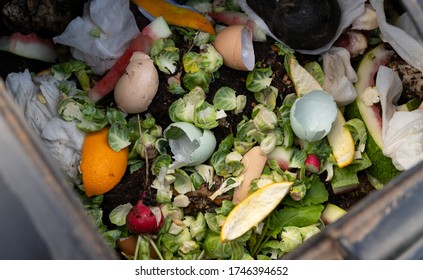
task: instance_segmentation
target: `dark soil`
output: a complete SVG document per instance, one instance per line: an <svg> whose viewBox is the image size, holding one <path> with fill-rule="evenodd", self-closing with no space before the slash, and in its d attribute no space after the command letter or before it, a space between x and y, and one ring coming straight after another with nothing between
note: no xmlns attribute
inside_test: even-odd
<svg viewBox="0 0 423 280"><path fill-rule="evenodd" d="M218 143L230 133L235 134L237 125L242 119L244 115L250 117L252 110L256 103L253 93L247 91L245 87L247 72L238 71L222 66L219 70L219 76L211 83L209 92L207 96L209 102L211 102L216 91L223 86L227 86L236 90L237 94L243 94L247 96L247 105L241 114L231 114L217 127L212 130L217 138ZM118 186L104 195L104 201L102 207L104 211L104 217L108 217L108 213L117 206L129 202L134 205L144 191L146 191L154 178L148 174L144 167L133 174L127 174ZM254 46L256 57L256 62L260 61L263 67L271 67L273 74L272 86L276 87L279 92L279 105L287 94L294 92L294 88L291 81L287 75L284 66L283 56L278 55L278 50L273 41L270 40L266 42L255 43ZM157 123L164 128L171 123L168 114L168 108L174 101L181 97L173 95L168 91L166 82L161 82L159 90L148 111L156 118ZM365 174L360 174L361 181L361 185L354 189L343 194L334 195L329 184L327 186L330 196L329 201L345 209L349 208L356 203L374 189L368 182ZM207 197L212 193L205 188L201 189L188 195L193 202L185 211L196 213L199 211L210 211L220 204L222 198L212 201ZM316 61L317 57L298 55L297 53L297 58L302 64L311 61ZM168 76L160 72L160 81L167 81ZM190 46L184 46L182 41L181 53Z"/></svg>

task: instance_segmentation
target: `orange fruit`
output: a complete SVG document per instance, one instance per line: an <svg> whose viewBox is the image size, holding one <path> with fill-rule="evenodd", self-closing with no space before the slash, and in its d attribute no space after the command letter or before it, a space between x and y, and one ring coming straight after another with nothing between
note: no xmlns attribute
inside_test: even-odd
<svg viewBox="0 0 423 280"><path fill-rule="evenodd" d="M88 133L85 138L82 149L80 168L82 175L82 182L84 186L85 194L89 197L106 193L115 187L120 181L125 173L127 167L129 148L127 147L118 152L117 152L110 148L108 141L108 136L109 128L107 127L96 132Z"/></svg>

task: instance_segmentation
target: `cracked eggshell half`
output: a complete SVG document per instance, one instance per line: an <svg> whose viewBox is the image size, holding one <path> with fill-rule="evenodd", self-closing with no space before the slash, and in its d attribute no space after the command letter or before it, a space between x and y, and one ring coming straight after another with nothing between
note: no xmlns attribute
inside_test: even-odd
<svg viewBox="0 0 423 280"><path fill-rule="evenodd" d="M292 106L290 114L290 119L292 128L296 136L301 139L311 142L320 140L329 133L336 118L338 111L336 103L332 97L327 93L321 90L314 90L297 99Z"/></svg>
<svg viewBox="0 0 423 280"><path fill-rule="evenodd" d="M120 108L125 112L130 114L139 113L146 111L151 103L158 90L159 84L159 76L152 59L146 54L142 52L134 52L124 74L120 78L117 83L114 90L114 98L117 105Z"/></svg>
<svg viewBox="0 0 423 280"><path fill-rule="evenodd" d="M222 30L217 34L214 42L214 46L217 51L222 55L223 59L223 63L228 67L236 70L245 71L249 71L253 70L255 63L255 56L254 52L253 43L252 33L248 26L244 25L232 25L227 27Z"/></svg>

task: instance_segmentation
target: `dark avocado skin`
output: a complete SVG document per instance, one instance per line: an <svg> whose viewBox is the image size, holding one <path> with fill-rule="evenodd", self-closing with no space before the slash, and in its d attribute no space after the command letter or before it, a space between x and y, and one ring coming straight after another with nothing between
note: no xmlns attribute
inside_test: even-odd
<svg viewBox="0 0 423 280"><path fill-rule="evenodd" d="M334 37L339 25L341 14L339 3L335 0L263 0L259 1L255 0L246 0L247 4L263 19L272 33L283 42L293 49L312 50L317 49L327 44Z"/></svg>

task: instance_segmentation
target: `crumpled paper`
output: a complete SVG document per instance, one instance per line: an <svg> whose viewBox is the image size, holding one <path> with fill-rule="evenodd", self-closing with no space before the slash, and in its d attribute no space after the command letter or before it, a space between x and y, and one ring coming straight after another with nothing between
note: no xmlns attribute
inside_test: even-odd
<svg viewBox="0 0 423 280"><path fill-rule="evenodd" d="M68 122L60 118L57 112L57 106L60 94L57 86L61 83L50 75L45 75L38 77L33 77L27 69L23 72L17 73L10 73L7 77L5 83L8 90L17 104L22 110L24 117L33 131L39 135L41 140L53 155L53 160L57 160L59 166L64 173L67 174L71 182L76 183L80 183L78 170L85 133L78 129L75 122ZM76 89L75 83L71 82L66 82L71 84L71 88Z"/></svg>
<svg viewBox="0 0 423 280"><path fill-rule="evenodd" d="M70 22L63 33L53 38L54 42L69 46L73 57L79 60L85 61L87 65L91 67L95 73L100 75L112 67L118 58L122 55L129 45L129 44L139 32L135 19L129 8L130 1L124 0L93 0L85 4L84 9L83 16L76 18Z"/></svg>
<svg viewBox="0 0 423 280"><path fill-rule="evenodd" d="M322 88L331 95L340 107L346 106L354 101L357 97L357 93L353 84L359 80L354 69L351 65L350 54L347 49L338 47L333 47L323 55L323 70L325 74L325 80Z"/></svg>
<svg viewBox="0 0 423 280"><path fill-rule="evenodd" d="M382 132L383 146L382 151L384 155L391 158L394 165L398 170L406 170L414 166L418 163L423 160L423 110L415 110L410 112L406 111L396 111L396 104L401 94L403 89L401 80L395 71L387 67L381 65L376 78L376 86L380 96L382 111Z"/></svg>

